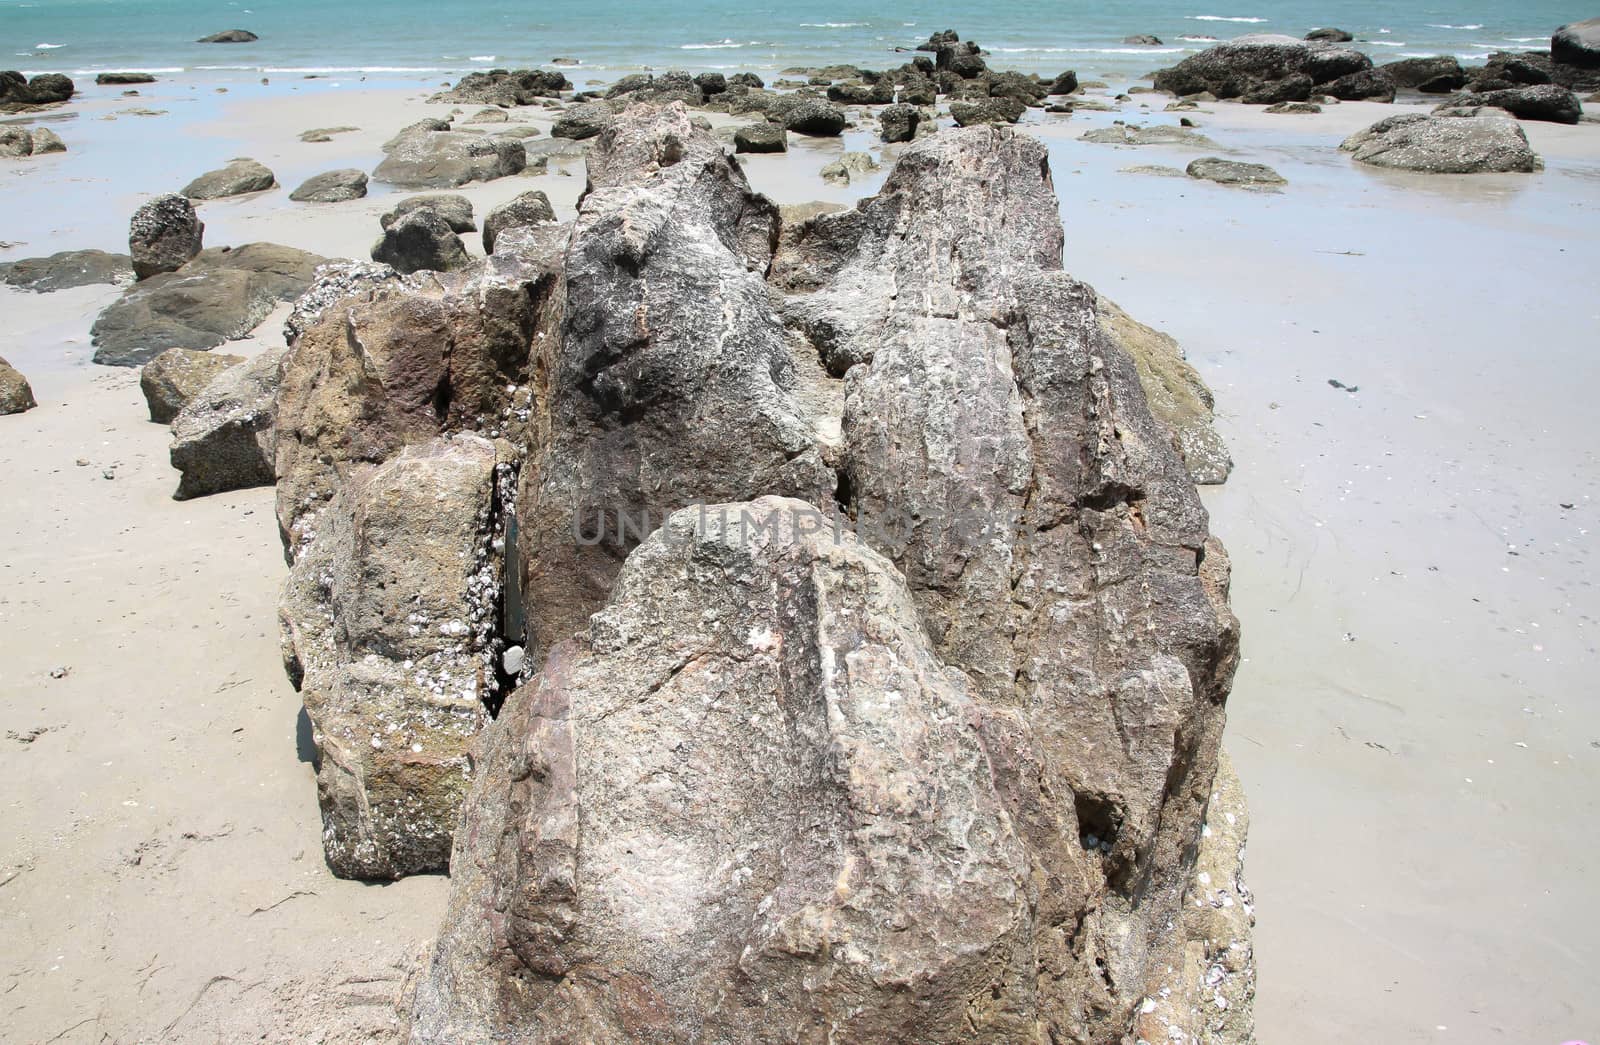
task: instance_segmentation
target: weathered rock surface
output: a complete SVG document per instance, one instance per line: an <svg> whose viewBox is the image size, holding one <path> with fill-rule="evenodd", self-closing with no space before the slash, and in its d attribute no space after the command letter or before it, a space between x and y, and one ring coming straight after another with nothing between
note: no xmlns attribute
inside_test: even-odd
<svg viewBox="0 0 1600 1045"><path fill-rule="evenodd" d="M273 485L274 476L276 399L284 350L269 350L221 372L182 408L172 423L173 441L170 452L171 465L182 474L174 499L180 500L258 486Z"/></svg>
<svg viewBox="0 0 1600 1045"><path fill-rule="evenodd" d="M219 353L176 348L159 354L141 369L140 385L147 402L151 422L169 425L187 404L198 395L222 372L245 361L244 357Z"/></svg>
<svg viewBox="0 0 1600 1045"><path fill-rule="evenodd" d="M806 98L787 108L783 118L784 126L789 130L804 135L818 137L835 137L841 134L846 123L844 111L837 106L819 99Z"/></svg>
<svg viewBox="0 0 1600 1045"><path fill-rule="evenodd" d="M280 622L286 667L302 694L317 752L317 775L326 862L341 877L387 878L446 869L460 804L475 775L467 747L487 719L487 680L495 677L486 652L498 593L498 570L489 541L496 466L496 448L484 438L461 434L407 447L382 464L355 467L344 479L316 534L301 547L280 601Z"/></svg>
<svg viewBox="0 0 1600 1045"><path fill-rule="evenodd" d="M1172 432L1149 413L1136 366L1106 329L1096 294L1061 271L1063 237L1045 146L995 126L945 132L908 147L880 194L849 210L810 216L774 257L774 217L714 144L676 108L627 112L598 141L566 264L566 316L549 392L548 438L522 468L513 577L527 621L532 675L486 732L452 855L452 903L412 1005L412 1041L1036 1042L1133 1040L1141 1017L1210 1024L1211 990L1184 987L1193 956L1221 938L1186 915L1216 775L1224 705L1237 657L1236 625L1226 605L1227 557L1215 542ZM632 537L586 525L600 509L652 520ZM1248 1041L1249 969L1242 957L1227 994ZM826 519L837 510L856 531L835 536Z"/></svg>
<svg viewBox="0 0 1600 1045"><path fill-rule="evenodd" d="M357 169L339 169L316 175L307 180L291 194L290 199L299 202L337 203L363 198L367 195L368 177L365 172Z"/></svg>
<svg viewBox="0 0 1600 1045"><path fill-rule="evenodd" d="M156 79L154 75L147 73L125 72L107 72L97 74L95 81L97 85L133 85L155 83Z"/></svg>
<svg viewBox="0 0 1600 1045"><path fill-rule="evenodd" d="M37 74L30 79L15 71L0 72L0 112L31 111L35 109L52 106L68 101L76 92L74 82L64 74L54 73Z"/></svg>
<svg viewBox="0 0 1600 1045"><path fill-rule="evenodd" d="M26 378L0 356L0 415L16 414L32 409L37 405L31 388Z"/></svg>
<svg viewBox="0 0 1600 1045"><path fill-rule="evenodd" d="M869 176L880 168L869 153L854 151L843 153L840 158L825 165L819 173L824 181L837 184L847 184L856 179Z"/></svg>
<svg viewBox="0 0 1600 1045"><path fill-rule="evenodd" d="M213 34L199 39L198 43L221 44L234 44L255 42L259 40L258 35L248 30L232 29Z"/></svg>
<svg viewBox="0 0 1600 1045"><path fill-rule="evenodd" d="M957 125L963 127L988 123L1016 123L1026 110L1026 105L1013 99L1005 98L989 98L971 102L954 101L950 105L950 112Z"/></svg>
<svg viewBox="0 0 1600 1045"><path fill-rule="evenodd" d="M559 72L534 69L512 71L498 70L470 73L450 89L433 96L429 101L502 106L500 107L536 105L545 99L558 98L562 92L572 86L565 75Z"/></svg>
<svg viewBox="0 0 1600 1045"><path fill-rule="evenodd" d="M1268 107L1264 111L1270 114L1318 114L1323 111L1322 106L1316 103L1306 102L1281 102Z"/></svg>
<svg viewBox="0 0 1600 1045"><path fill-rule="evenodd" d="M551 130L552 137L574 140L585 140L599 135L611 122L617 109L610 102L594 101L571 106L564 111Z"/></svg>
<svg viewBox="0 0 1600 1045"><path fill-rule="evenodd" d="M1314 29L1306 34L1304 40L1314 42L1346 43L1354 40L1353 35L1347 31L1336 28L1327 27Z"/></svg>
<svg viewBox="0 0 1600 1045"><path fill-rule="evenodd" d="M908 142L914 140L923 117L921 112L915 105L897 104L885 108L879 113L880 139L887 143Z"/></svg>
<svg viewBox="0 0 1600 1045"><path fill-rule="evenodd" d="M1176 145L1204 149L1216 149L1216 143L1206 136L1190 128L1167 126L1137 126L1118 123L1108 127L1091 130L1080 136L1080 140L1093 143L1124 145Z"/></svg>
<svg viewBox="0 0 1600 1045"><path fill-rule="evenodd" d="M550 223L555 223L556 217L552 206L544 191L534 190L521 194L489 212L484 219L482 238L485 254L494 254L496 238L504 231L512 228Z"/></svg>
<svg viewBox="0 0 1600 1045"><path fill-rule="evenodd" d="M53 132L45 128L30 129L18 127L0 128L0 157L9 158L25 158L30 156L66 152L66 146L62 139Z"/></svg>
<svg viewBox="0 0 1600 1045"><path fill-rule="evenodd" d="M161 273L176 271L199 254L202 248L204 226L190 201L181 194L164 194L140 206L130 220L129 246L135 276L142 280Z"/></svg>
<svg viewBox="0 0 1600 1045"><path fill-rule="evenodd" d="M1465 104L1503 109L1522 119L1571 124L1579 123L1583 107L1574 93L1559 86L1545 84L1524 87L1476 92L1445 103L1443 107Z"/></svg>
<svg viewBox="0 0 1600 1045"><path fill-rule="evenodd" d="M20 289L43 293L97 284L121 284L133 282L134 273L129 256L94 250L77 250L58 253L47 257L22 259L12 263L0 263L0 282Z"/></svg>
<svg viewBox="0 0 1600 1045"><path fill-rule="evenodd" d="M464 196L453 194L429 194L407 198L401 201L381 217L380 226L386 230L402 217L419 208L426 208L432 210L444 219L453 232L462 233L476 231L472 203Z"/></svg>
<svg viewBox="0 0 1600 1045"><path fill-rule="evenodd" d="M326 260L316 255L275 244L261 243L234 248L207 249L177 272L158 274L136 284L98 316L91 332L97 349L93 361L106 365L139 367L170 347L204 350L248 335L279 302L293 300L309 286L316 267Z"/></svg>
<svg viewBox="0 0 1600 1045"><path fill-rule="evenodd" d="M471 261L463 243L444 218L430 208L420 206L387 227L371 251L372 260L390 265L402 275L425 270L443 272L467 266Z"/></svg>
<svg viewBox="0 0 1600 1045"><path fill-rule="evenodd" d="M1287 184L1287 180L1267 165L1231 161L1216 157L1206 157L1191 162L1186 169L1187 176L1198 179L1208 180L1225 185L1253 188L1277 187Z"/></svg>
<svg viewBox="0 0 1600 1045"><path fill-rule="evenodd" d="M775 153L787 151L787 131L781 125L770 123L758 123L738 127L734 133L735 151L741 153Z"/></svg>
<svg viewBox="0 0 1600 1045"><path fill-rule="evenodd" d="M1600 69L1600 16L1561 26L1552 36L1551 47L1551 58L1558 62L1586 69Z"/></svg>
<svg viewBox="0 0 1600 1045"><path fill-rule="evenodd" d="M222 168L204 174L191 181L182 191L182 195L191 200L203 201L236 196L275 188L277 184L274 173L254 159L240 158L231 161Z"/></svg>
<svg viewBox="0 0 1600 1045"><path fill-rule="evenodd" d="M1455 56L1440 56L1403 59L1381 65L1376 71L1397 88L1414 89L1424 93L1447 93L1465 86L1468 81L1466 73Z"/></svg>
<svg viewBox="0 0 1600 1045"><path fill-rule="evenodd" d="M405 130L384 146L386 156L373 173L374 180L406 189L433 188L452 188L478 181L487 181L520 173L526 166L526 149L521 141L510 137L454 131L443 121L424 121Z"/></svg>
<svg viewBox="0 0 1600 1045"><path fill-rule="evenodd" d="M1155 88L1181 96L1207 92L1219 99L1240 99L1246 102L1263 104L1308 100L1315 88L1373 68L1370 58L1355 49L1327 43L1302 41L1288 36L1256 34L1220 43L1154 75Z"/></svg>
<svg viewBox="0 0 1600 1045"><path fill-rule="evenodd" d="M1232 459L1213 424L1214 396L1187 360L1179 344L1168 335L1140 323L1103 295L1099 299L1099 321L1103 329L1133 361L1153 416L1174 433L1191 479L1198 484L1222 484L1232 470Z"/></svg>
<svg viewBox="0 0 1600 1045"><path fill-rule="evenodd" d="M1355 160L1374 166L1431 173L1459 174L1539 171L1544 165L1529 144L1521 127L1514 120L1492 116L1442 116L1411 113L1386 118L1345 140L1339 148L1352 153Z"/></svg>

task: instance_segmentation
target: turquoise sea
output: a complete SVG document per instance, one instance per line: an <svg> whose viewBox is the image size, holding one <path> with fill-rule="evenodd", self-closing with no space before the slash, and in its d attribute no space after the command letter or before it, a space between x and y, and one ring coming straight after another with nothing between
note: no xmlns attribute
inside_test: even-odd
<svg viewBox="0 0 1600 1045"><path fill-rule="evenodd" d="M1248 32L1303 33L1329 24L1350 30L1377 60L1442 53L1476 60L1492 51L1546 47L1557 25L1594 15L1594 5L1555 0L1426 2L1349 0L1125 0L1117 3L1023 0L1002 4L963 2L932 6L898 0L869 3L823 0L800 4L705 0L690 5L622 0L445 0L233 0L0 0L0 68L80 74L110 70L146 70L241 79L262 74L443 75L476 68L537 66L559 56L576 58L594 71L682 68L774 72L790 66L845 63L884 68L906 60L894 48L913 46L937 29L954 28L991 50L995 66L1049 74L1071 67L1087 74L1129 79L1176 61L1211 42ZM248 45L200 45L196 38L229 28L250 29L262 39ZM1129 47L1122 38L1143 32L1161 37L1161 47Z"/></svg>

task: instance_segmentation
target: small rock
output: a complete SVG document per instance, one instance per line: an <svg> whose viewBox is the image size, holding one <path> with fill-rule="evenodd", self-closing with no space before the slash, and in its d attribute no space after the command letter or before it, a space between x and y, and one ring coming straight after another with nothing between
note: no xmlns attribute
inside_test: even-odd
<svg viewBox="0 0 1600 1045"><path fill-rule="evenodd" d="M142 368L140 379L141 389L146 399L151 422L170 425L185 405L201 392L222 372L245 361L241 356L179 348L173 348L157 356Z"/></svg>
<svg viewBox="0 0 1600 1045"><path fill-rule="evenodd" d="M314 176L306 181L290 195L290 199L297 202L337 203L363 198L367 195L368 178L365 172L357 169L338 169Z"/></svg>
<svg viewBox="0 0 1600 1045"><path fill-rule="evenodd" d="M765 122L738 127L734 133L735 152L740 153L778 153L787 151L787 133L783 126Z"/></svg>
<svg viewBox="0 0 1600 1045"><path fill-rule="evenodd" d="M196 42L212 44L234 44L256 42L260 38L255 34L247 30L237 29L232 29L201 38Z"/></svg>
<svg viewBox="0 0 1600 1045"><path fill-rule="evenodd" d="M28 381L3 358L0 358L0 416L19 413L35 408L37 404Z"/></svg>
<svg viewBox="0 0 1600 1045"><path fill-rule="evenodd" d="M418 208L395 221L371 250L372 260L388 264L402 275L423 270L446 271L466 266L471 260L460 238L436 212L427 208Z"/></svg>
<svg viewBox="0 0 1600 1045"><path fill-rule="evenodd" d="M503 231L514 228L555 222L556 216L545 192L534 190L522 194L487 213L483 226L483 244L486 255L494 252L496 239Z"/></svg>
<svg viewBox="0 0 1600 1045"><path fill-rule="evenodd" d="M273 172L253 159L240 158L231 161L224 167L204 174L190 182L182 191L182 195L191 200L208 200L231 197L271 189L277 185Z"/></svg>
<svg viewBox="0 0 1600 1045"><path fill-rule="evenodd" d="M179 194L164 194L142 205L134 214L130 222L129 243L133 269L137 279L146 279L159 273L175 271L200 253L205 228L188 199Z"/></svg>
<svg viewBox="0 0 1600 1045"><path fill-rule="evenodd" d="M1185 172L1192 178L1212 181L1225 185L1248 187L1278 186L1287 184L1287 180L1270 167L1265 165L1225 160L1217 157L1205 157L1191 162Z"/></svg>
<svg viewBox="0 0 1600 1045"><path fill-rule="evenodd" d="M446 221L452 231L459 233L476 231L477 227L474 218L472 203L464 196L453 194L427 194L404 199L380 218L380 226L386 230L401 218L417 209L430 209Z"/></svg>

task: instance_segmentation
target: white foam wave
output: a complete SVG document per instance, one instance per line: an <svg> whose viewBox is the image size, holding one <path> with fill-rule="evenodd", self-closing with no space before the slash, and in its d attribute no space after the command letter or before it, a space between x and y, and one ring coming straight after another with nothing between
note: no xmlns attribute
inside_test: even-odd
<svg viewBox="0 0 1600 1045"><path fill-rule="evenodd" d="M1095 54L1161 54L1184 53L1191 49L1171 47L1167 48L1142 47L1098 48L1047 47L1043 48L992 48L996 53L1021 54L1047 54L1070 53Z"/></svg>
<svg viewBox="0 0 1600 1045"><path fill-rule="evenodd" d="M90 76L105 73L135 73L155 75L160 74L173 74L185 72L187 67L130 67L116 66L101 68L72 70L70 75L77 76Z"/></svg>
<svg viewBox="0 0 1600 1045"><path fill-rule="evenodd" d="M857 22L824 22L822 23L800 23L800 26L806 28L822 28L837 29L864 27L869 23Z"/></svg>
<svg viewBox="0 0 1600 1045"><path fill-rule="evenodd" d="M496 56L492 55L486 55L482 56L471 56L468 60L476 62L493 62L496 60Z"/></svg>
<svg viewBox="0 0 1600 1045"><path fill-rule="evenodd" d="M1217 38L1210 36L1199 36L1185 35L1178 38L1180 41L1206 43L1217 42Z"/></svg>
<svg viewBox="0 0 1600 1045"><path fill-rule="evenodd" d="M1406 46L1406 42L1378 41L1368 41L1373 46L1401 47Z"/></svg>
<svg viewBox="0 0 1600 1045"><path fill-rule="evenodd" d="M746 43L735 42L730 39L725 39L721 41L681 45L679 49L688 50L701 50L734 49L750 46L761 46L760 41L753 41Z"/></svg>
<svg viewBox="0 0 1600 1045"><path fill-rule="evenodd" d="M1259 17L1243 17L1227 16L1202 15L1188 17L1192 20L1243 23L1265 23L1267 19Z"/></svg>
<svg viewBox="0 0 1600 1045"><path fill-rule="evenodd" d="M48 43L39 43L35 45L35 49L40 51L58 49L62 48L67 45Z"/></svg>
<svg viewBox="0 0 1600 1045"><path fill-rule="evenodd" d="M1449 30L1462 30L1466 31L1479 30L1483 28L1483 24L1469 24L1463 25L1439 24L1429 23L1427 27L1431 28Z"/></svg>
<svg viewBox="0 0 1600 1045"><path fill-rule="evenodd" d="M409 73L439 73L451 71L442 67L415 67L381 66L347 67L260 67L258 72L274 74L317 74L321 75L336 74ZM197 67L201 68L245 68L243 67Z"/></svg>

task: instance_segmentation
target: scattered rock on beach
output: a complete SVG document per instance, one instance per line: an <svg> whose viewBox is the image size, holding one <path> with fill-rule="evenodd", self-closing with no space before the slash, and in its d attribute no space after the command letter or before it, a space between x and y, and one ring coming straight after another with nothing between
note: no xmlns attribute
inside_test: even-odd
<svg viewBox="0 0 1600 1045"><path fill-rule="evenodd" d="M160 273L176 271L200 253L202 246L204 226L190 201L182 195L169 192L140 206L130 220L129 243L133 269L137 279L145 279Z"/></svg>
<svg viewBox="0 0 1600 1045"><path fill-rule="evenodd" d="M735 151L739 153L779 153L787 151L787 131L780 125L767 122L739 126L734 132Z"/></svg>
<svg viewBox="0 0 1600 1045"><path fill-rule="evenodd" d="M1205 149L1214 149L1218 146L1209 138L1189 128L1168 126L1140 126L1117 123L1108 127L1093 129L1080 136L1080 140L1093 143L1124 145L1176 145Z"/></svg>
<svg viewBox="0 0 1600 1045"><path fill-rule="evenodd" d="M838 160L831 162L823 167L820 174L824 181L837 184L847 184L856 178L868 175L877 170L879 166L869 153L854 151L844 153Z"/></svg>
<svg viewBox="0 0 1600 1045"><path fill-rule="evenodd" d="M401 218L415 210L425 208L433 211L443 218L453 232L462 233L476 231L472 202L467 197L456 194L427 194L403 199L380 218L380 226L386 230Z"/></svg>
<svg viewBox="0 0 1600 1045"><path fill-rule="evenodd" d="M584 140L600 134L615 116L615 107L608 102L595 101L576 104L564 110L550 131L552 137L576 140Z"/></svg>
<svg viewBox="0 0 1600 1045"><path fill-rule="evenodd" d="M269 190L277 186L275 176L271 170L253 159L239 158L231 161L223 167L206 173L193 180L180 193L190 200L205 201Z"/></svg>
<svg viewBox="0 0 1600 1045"><path fill-rule="evenodd" d="M1267 107L1264 111L1270 114L1318 114L1323 111L1322 106L1316 103L1308 102L1283 102Z"/></svg>
<svg viewBox="0 0 1600 1045"><path fill-rule="evenodd" d="M4 358L0 356L0 415L18 414L31 409L37 406L31 387L25 377L7 362Z"/></svg>
<svg viewBox="0 0 1600 1045"><path fill-rule="evenodd" d="M523 193L489 212L484 219L482 238L485 254L494 254L496 238L508 229L556 222L556 216L549 200L544 191L535 190Z"/></svg>
<svg viewBox="0 0 1600 1045"><path fill-rule="evenodd" d="M336 203L363 198L367 195L368 177L365 172L357 169L340 169L316 175L306 181L289 196L291 200L299 202Z"/></svg>
<svg viewBox="0 0 1600 1045"><path fill-rule="evenodd" d="M1438 56L1403 59L1381 65L1376 71L1397 88L1417 90L1422 93L1444 94L1465 86L1468 81L1468 75L1454 56Z"/></svg>
<svg viewBox="0 0 1600 1045"><path fill-rule="evenodd" d="M140 385L148 406L151 422L169 425L184 407L198 395L222 372L245 361L244 357L221 353L175 348L162 353L143 366L140 376Z"/></svg>
<svg viewBox="0 0 1600 1045"><path fill-rule="evenodd" d="M504 124L510 122L510 116L504 109L493 107L487 107L480 110L461 122L465 124Z"/></svg>
<svg viewBox="0 0 1600 1045"><path fill-rule="evenodd" d="M156 76L146 73L118 72L97 73L95 81L97 85L124 85L147 84L156 82Z"/></svg>
<svg viewBox="0 0 1600 1045"><path fill-rule="evenodd" d="M303 251L266 242L231 248L214 248L204 251L177 271L160 273L138 282L98 315L92 330L96 364L119 366L140 366L169 348L180 347L203 350L246 336L281 302L293 300L309 286L315 270L325 259Z"/></svg>
<svg viewBox="0 0 1600 1045"><path fill-rule="evenodd" d="M1288 182L1270 166L1226 160L1218 157L1205 157L1191 162L1185 170L1189 177L1216 182L1225 185L1256 188L1281 186Z"/></svg>
<svg viewBox="0 0 1600 1045"><path fill-rule="evenodd" d="M335 135L354 132L360 129L352 126L339 126L341 127L315 128L301 133L298 138L304 143L323 143L331 141Z"/></svg>
<svg viewBox="0 0 1600 1045"><path fill-rule="evenodd" d="M1360 51L1337 44L1304 41L1292 37L1267 34L1252 34L1216 45L1155 74L1155 88L1183 97L1205 92L1219 99L1240 99L1248 103L1269 104L1284 101L1306 101L1320 86L1372 69L1372 61Z"/></svg>
<svg viewBox="0 0 1600 1045"><path fill-rule="evenodd" d="M216 33L199 39L197 43L220 44L235 44L255 42L259 40L258 36L251 31L239 29L233 29Z"/></svg>
<svg viewBox="0 0 1600 1045"><path fill-rule="evenodd" d="M1551 42L1551 57L1555 61L1585 69L1600 69L1600 16L1562 26L1553 34Z"/></svg>
<svg viewBox="0 0 1600 1045"><path fill-rule="evenodd" d="M900 143L914 140L922 120L922 112L916 106L907 104L898 104L885 107L879 114L880 139L886 143Z"/></svg>
<svg viewBox="0 0 1600 1045"><path fill-rule="evenodd" d="M783 117L784 126L789 130L803 135L819 137L836 137L841 134L846 123L845 111L835 105L820 99L806 98L788 108Z"/></svg>
<svg viewBox="0 0 1600 1045"><path fill-rule="evenodd" d="M972 102L955 101L950 103L950 113L957 125L963 127L989 123L1016 123L1026 110L1026 105L1011 98L988 98Z"/></svg>
<svg viewBox="0 0 1600 1045"><path fill-rule="evenodd" d="M1352 154L1356 161L1374 166L1431 173L1464 174L1506 172L1533 172L1543 169L1543 163L1533 151L1521 127L1514 120L1492 116L1445 116L1410 113L1389 117L1346 139L1339 148Z"/></svg>
<svg viewBox="0 0 1600 1045"><path fill-rule="evenodd" d="M453 87L432 97L430 102L489 105L504 107L536 105L547 99L559 98L562 92L572 87L566 76L559 72L534 69L510 71L498 70L471 73L464 77Z"/></svg>
<svg viewBox="0 0 1600 1045"><path fill-rule="evenodd" d="M1443 103L1442 108L1449 108L1461 105L1486 106L1506 110L1521 119L1570 124L1578 123L1582 114L1582 107L1575 93L1559 86L1545 84L1508 89L1474 92Z"/></svg>
<svg viewBox="0 0 1600 1045"><path fill-rule="evenodd" d="M442 272L467 266L471 260L460 238L437 212L425 207L415 209L392 223L371 250L372 260L390 265L402 275L425 270Z"/></svg>
<svg viewBox="0 0 1600 1045"><path fill-rule="evenodd" d="M1120 173L1128 173L1164 177L1186 178L1188 176L1183 169L1165 165L1135 165L1118 169Z"/></svg>
<svg viewBox="0 0 1600 1045"><path fill-rule="evenodd" d="M1313 29L1304 36L1305 41L1314 42L1345 43L1355 40L1352 34L1344 30L1330 27Z"/></svg>
<svg viewBox="0 0 1600 1045"><path fill-rule="evenodd" d="M9 263L0 263L0 282L23 290L44 293L97 284L120 284L133 282L134 274L131 260L128 255L113 254L97 250L76 250L57 253L48 257L23 259Z"/></svg>
<svg viewBox="0 0 1600 1045"><path fill-rule="evenodd" d="M61 138L47 128L35 128L31 129L15 127L11 128L0 128L0 157L11 158L23 158L31 156L65 152L67 148Z"/></svg>
<svg viewBox="0 0 1600 1045"><path fill-rule="evenodd" d="M179 411L172 423L173 441L170 451L171 465L182 474L173 499L181 500L274 483L276 401L285 350L269 350L219 373Z"/></svg>
<svg viewBox="0 0 1600 1045"><path fill-rule="evenodd" d="M452 188L478 181L488 181L520 173L527 164L526 149L521 141L507 137L452 131L447 122L430 120L408 127L383 147L386 155L373 174L374 180L404 188Z"/></svg>

